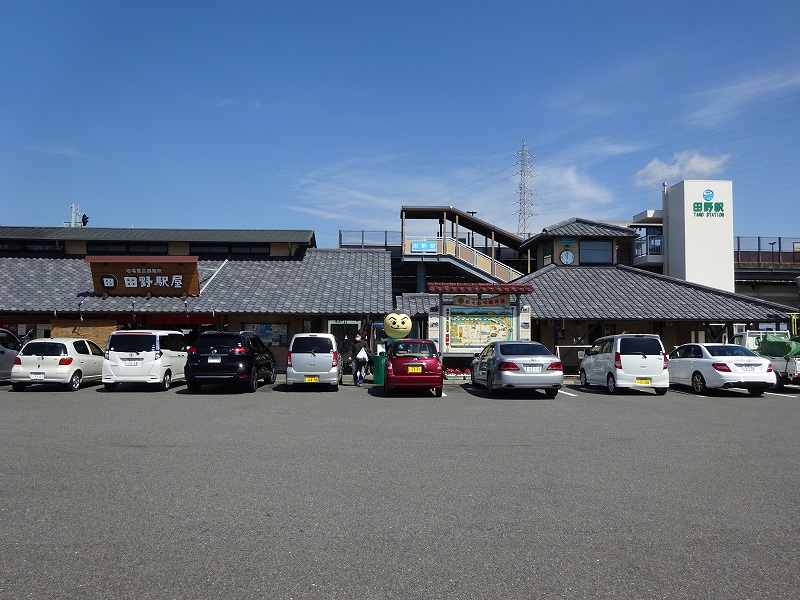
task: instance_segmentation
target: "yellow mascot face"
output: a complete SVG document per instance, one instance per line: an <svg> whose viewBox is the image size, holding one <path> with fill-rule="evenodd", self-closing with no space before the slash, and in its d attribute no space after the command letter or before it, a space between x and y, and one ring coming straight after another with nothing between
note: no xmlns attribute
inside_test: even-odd
<svg viewBox="0 0 800 600"><path fill-rule="evenodd" d="M388 336L394 339L398 339L406 337L411 331L412 322L409 316L405 314L391 313L384 318L384 330Z"/></svg>

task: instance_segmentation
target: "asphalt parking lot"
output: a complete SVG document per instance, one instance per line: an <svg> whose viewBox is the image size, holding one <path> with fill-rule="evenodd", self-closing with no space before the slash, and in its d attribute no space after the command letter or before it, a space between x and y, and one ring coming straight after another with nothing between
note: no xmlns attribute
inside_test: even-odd
<svg viewBox="0 0 800 600"><path fill-rule="evenodd" d="M736 390L699 398L686 390L670 390L665 397L642 391L615 396L569 384L555 399L509 394L491 399L465 382L448 382L442 399L420 393L385 399L381 387L344 385L338 392L288 388L279 382L248 395L211 387L194 396L180 384L165 393L127 387L111 393L96 385L71 393L45 387L17 393L0 384L0 548L0 598L679 598L800 598L800 389L791 388L756 399Z"/></svg>

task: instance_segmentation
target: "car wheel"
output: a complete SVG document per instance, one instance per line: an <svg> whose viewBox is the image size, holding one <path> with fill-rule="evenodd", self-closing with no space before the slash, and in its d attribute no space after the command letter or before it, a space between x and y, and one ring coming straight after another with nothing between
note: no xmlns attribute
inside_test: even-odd
<svg viewBox="0 0 800 600"><path fill-rule="evenodd" d="M546 389L545 392L546 397L551 399L556 398L556 397L558 393L558 389Z"/></svg>
<svg viewBox="0 0 800 600"><path fill-rule="evenodd" d="M340 384L337 382L336 384L332 384L331 387L331 391L336 392L340 391L339 390Z"/></svg>
<svg viewBox="0 0 800 600"><path fill-rule="evenodd" d="M272 385L275 383L277 377L276 368L274 364L270 369L269 374L265 380L267 384Z"/></svg>
<svg viewBox="0 0 800 600"><path fill-rule="evenodd" d="M108 392L112 392L116 390L119 384L115 383L104 383L104 389Z"/></svg>
<svg viewBox="0 0 800 600"><path fill-rule="evenodd" d="M666 394L668 390L668 388L654 388L656 394L660 396L662 396Z"/></svg>
<svg viewBox="0 0 800 600"><path fill-rule="evenodd" d="M82 375L80 371L75 371L69 381L65 386L68 391L76 391L80 388L82 381Z"/></svg>
<svg viewBox="0 0 800 600"><path fill-rule="evenodd" d="M581 369L579 374L580 386L583 387L589 387L588 378L587 378L585 370Z"/></svg>
<svg viewBox="0 0 800 600"><path fill-rule="evenodd" d="M12 383L12 389L17 392L20 392L25 390L27 386L27 384L22 382L14 382L16 383Z"/></svg>
<svg viewBox="0 0 800 600"><path fill-rule="evenodd" d="M385 396L388 397L393 397L395 392L394 393L394 389L388 386L385 386Z"/></svg>
<svg viewBox="0 0 800 600"><path fill-rule="evenodd" d="M259 379L258 378L258 371L255 366L251 371L250 376L248 380L245 385L245 391L248 393L253 393L257 391Z"/></svg>
<svg viewBox="0 0 800 600"><path fill-rule="evenodd" d="M159 386L159 391L166 391L170 389L172 380L171 377L171 371L166 371L162 380Z"/></svg>
<svg viewBox="0 0 800 600"><path fill-rule="evenodd" d="M441 387L438 387L434 388L434 396L437 397L442 397L443 392L443 388Z"/></svg>
<svg viewBox="0 0 800 600"><path fill-rule="evenodd" d="M607 389L608 393L613 394L617 394L618 390L615 379L613 375L609 374L607 378Z"/></svg>
<svg viewBox="0 0 800 600"><path fill-rule="evenodd" d="M187 390L191 393L197 393L199 392L201 388L201 384L197 382L193 381L187 381Z"/></svg>
<svg viewBox="0 0 800 600"><path fill-rule="evenodd" d="M476 381L475 377L474 370L471 370L471 385L474 387L476 387Z"/></svg>
<svg viewBox="0 0 800 600"><path fill-rule="evenodd" d="M493 379L491 373L487 373L487 391L488 395L491 399L495 394L495 390L493 385L492 380Z"/></svg>
<svg viewBox="0 0 800 600"><path fill-rule="evenodd" d="M765 390L762 388L749 388L748 391L749 395L754 397L758 397L763 396Z"/></svg>
<svg viewBox="0 0 800 600"><path fill-rule="evenodd" d="M707 394L708 390L705 380L702 374L698 372L693 373L691 381L694 392L698 394Z"/></svg>

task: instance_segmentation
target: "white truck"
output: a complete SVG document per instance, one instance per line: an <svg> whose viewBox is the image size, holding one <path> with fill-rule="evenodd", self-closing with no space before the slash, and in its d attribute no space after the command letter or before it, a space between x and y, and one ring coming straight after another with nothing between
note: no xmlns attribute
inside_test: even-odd
<svg viewBox="0 0 800 600"><path fill-rule="evenodd" d="M787 383L800 383L800 341L793 339L788 331L772 331L748 330L732 336L730 343L740 345L752 351L769 360L776 375L776 388L780 388Z"/></svg>

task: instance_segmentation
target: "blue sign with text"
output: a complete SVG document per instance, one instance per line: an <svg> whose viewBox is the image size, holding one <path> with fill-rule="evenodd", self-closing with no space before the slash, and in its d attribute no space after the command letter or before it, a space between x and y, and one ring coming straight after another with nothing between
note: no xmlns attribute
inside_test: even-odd
<svg viewBox="0 0 800 600"><path fill-rule="evenodd" d="M434 241L412 241L411 246L411 252L437 252L437 243L434 239Z"/></svg>

